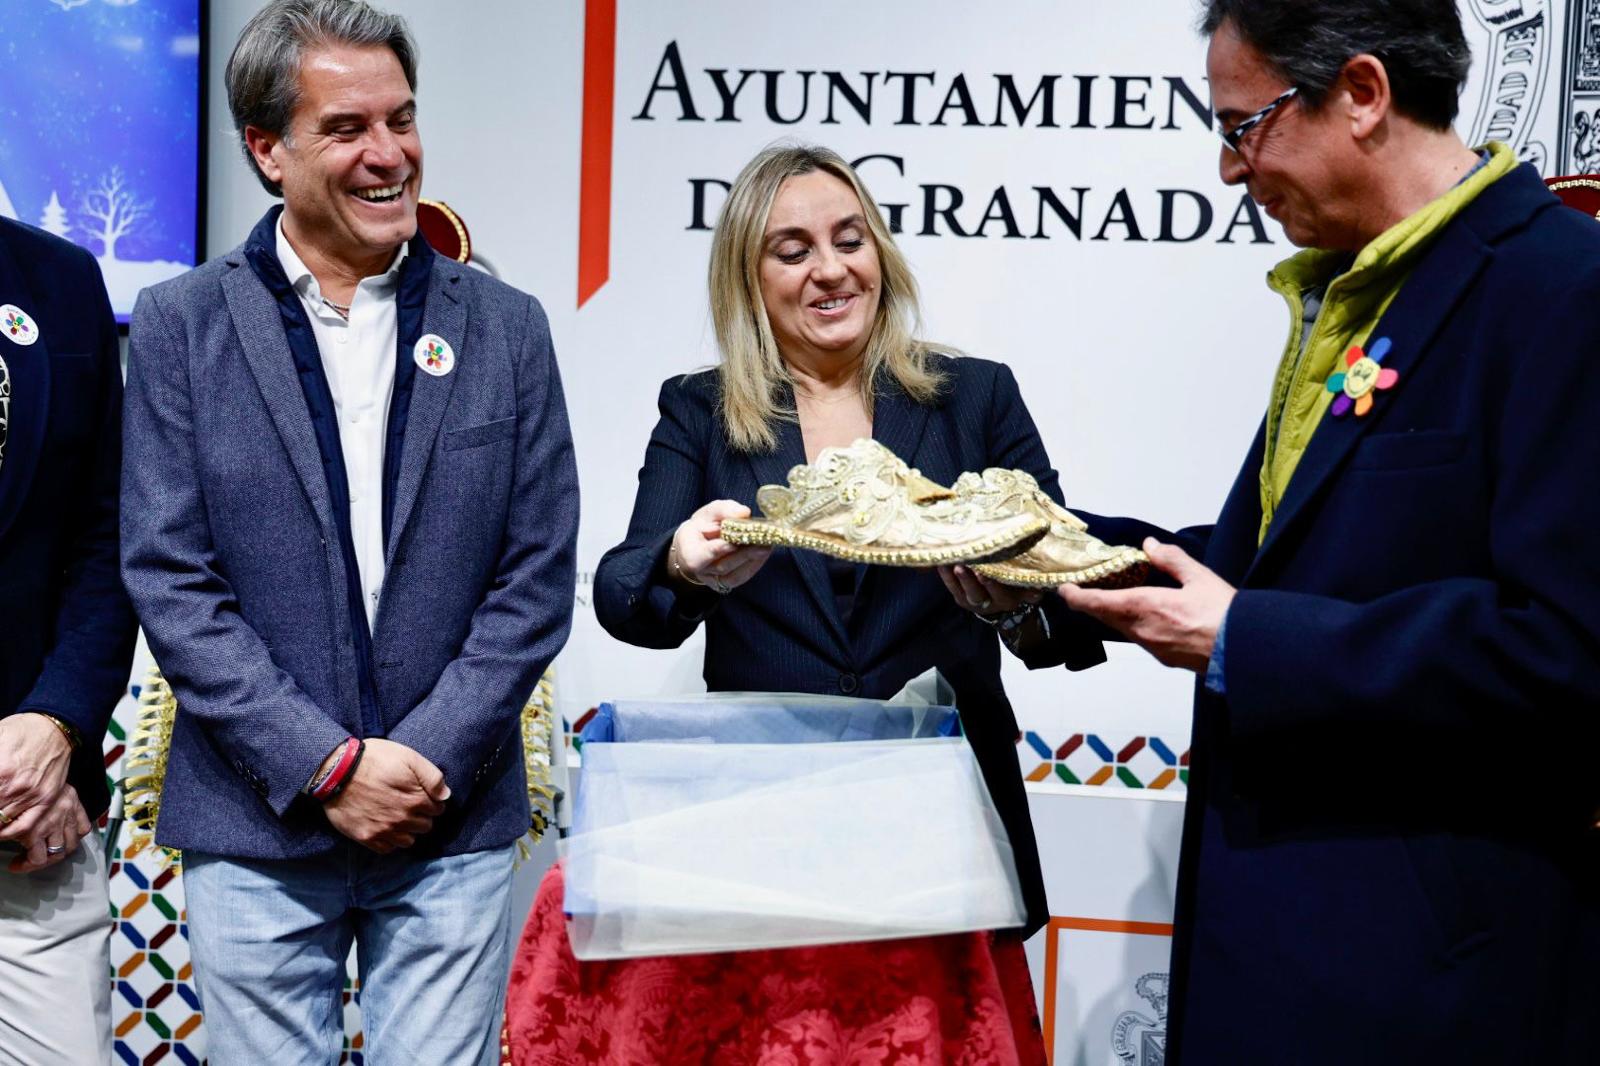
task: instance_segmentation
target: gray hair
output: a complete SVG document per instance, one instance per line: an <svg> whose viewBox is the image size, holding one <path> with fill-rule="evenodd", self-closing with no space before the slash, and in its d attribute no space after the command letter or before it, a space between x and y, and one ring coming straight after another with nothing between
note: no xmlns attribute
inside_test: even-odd
<svg viewBox="0 0 1600 1066"><path fill-rule="evenodd" d="M299 69L306 51L331 45L386 46L393 51L413 92L417 84L417 47L402 16L382 12L361 0L272 0L252 17L241 33L226 66L225 83L232 117L246 158L261 184L275 196L282 196L281 186L269 180L256 164L244 136L247 125L280 136L285 136L299 99Z"/></svg>

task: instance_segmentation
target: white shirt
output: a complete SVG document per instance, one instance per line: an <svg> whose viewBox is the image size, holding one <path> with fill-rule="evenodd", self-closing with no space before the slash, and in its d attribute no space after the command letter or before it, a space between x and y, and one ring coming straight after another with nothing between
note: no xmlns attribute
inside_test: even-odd
<svg viewBox="0 0 1600 1066"><path fill-rule="evenodd" d="M374 627L384 575L385 553L382 525L382 502L384 453L390 404L392 399L397 345L397 292L400 267L408 249L403 244L384 274L361 280L351 301L348 322L324 302L318 283L285 236L280 215L276 242L278 259L301 300L313 330L337 417L337 429L349 487L351 533L369 628Z"/></svg>

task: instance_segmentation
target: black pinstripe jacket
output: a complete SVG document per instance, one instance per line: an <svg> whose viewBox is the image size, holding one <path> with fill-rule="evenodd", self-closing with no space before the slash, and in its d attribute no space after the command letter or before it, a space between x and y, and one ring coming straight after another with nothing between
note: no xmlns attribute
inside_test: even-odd
<svg viewBox="0 0 1600 1066"><path fill-rule="evenodd" d="M895 568L862 568L848 625L840 619L822 556L779 550L753 579L724 599L703 591L679 594L668 582L663 565L675 528L702 504L721 497L753 504L759 485L785 482L788 469L806 460L798 424L784 423L776 451L753 455L734 451L721 428L716 370L668 379L659 396L661 417L650 439L627 537L601 559L595 581L597 617L612 635L634 645L659 648L678 647L702 621L707 627L704 677L710 691L793 691L885 698L932 666L954 685L968 736L1013 846L1032 931L1048 917L1038 857L1016 755L1017 725L1000 680L1000 645L992 629L953 601L934 572ZM1059 499L1057 478L1009 368L989 360L938 356L935 363L949 378L940 401L919 406L890 380L879 384L874 411L874 437L932 480L949 485L963 471L999 466L1026 470ZM1098 643L1078 648L1074 669L1102 660ZM1059 646L1029 666L1058 665L1065 648Z"/></svg>

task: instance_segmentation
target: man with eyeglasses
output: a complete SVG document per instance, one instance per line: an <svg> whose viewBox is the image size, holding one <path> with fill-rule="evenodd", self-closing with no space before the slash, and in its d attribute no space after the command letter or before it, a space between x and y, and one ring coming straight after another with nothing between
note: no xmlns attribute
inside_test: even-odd
<svg viewBox="0 0 1600 1066"><path fill-rule="evenodd" d="M1140 539L1173 586L1120 591L1061 590L1066 603L1197 677L1189 804L1180 866L1166 1063L1591 1063L1600 1060L1600 778L1593 766L1600 702L1600 494L1592 490L1600 449L1600 225L1562 206L1504 144L1469 149L1450 128L1471 60L1454 0L1208 0L1203 22L1225 182L1244 186L1302 251L1268 274L1290 309L1290 326L1263 423L1216 524L1169 534L1129 519L1089 519L1093 533L1114 544Z"/></svg>

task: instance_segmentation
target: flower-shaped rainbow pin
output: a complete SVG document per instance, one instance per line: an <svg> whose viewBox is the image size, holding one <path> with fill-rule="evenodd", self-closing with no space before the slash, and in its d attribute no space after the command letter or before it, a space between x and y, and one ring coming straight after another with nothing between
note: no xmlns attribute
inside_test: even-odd
<svg viewBox="0 0 1600 1066"><path fill-rule="evenodd" d="M4 323L5 327L12 336L23 335L27 334L31 328L27 318L18 311L12 311L5 315Z"/></svg>
<svg viewBox="0 0 1600 1066"><path fill-rule="evenodd" d="M1358 417L1367 415L1373 405L1375 392L1393 387L1399 380L1399 371L1379 366L1392 347L1389 338L1379 338L1367 352L1360 345L1350 347L1345 359L1346 369L1330 376L1326 383L1327 391L1337 394L1331 405L1332 415L1342 417L1353 408Z"/></svg>
<svg viewBox="0 0 1600 1066"><path fill-rule="evenodd" d="M445 350L441 342L435 341L428 343L424 352L424 357L430 369L439 369L444 365Z"/></svg>

